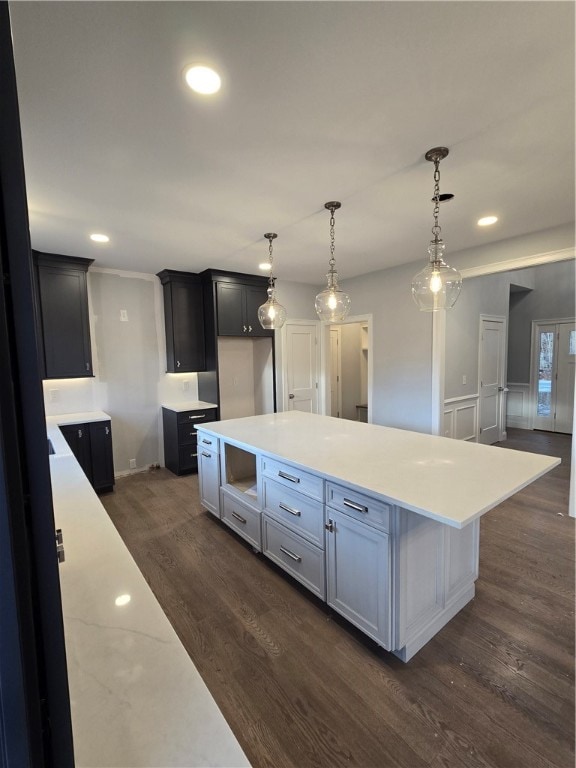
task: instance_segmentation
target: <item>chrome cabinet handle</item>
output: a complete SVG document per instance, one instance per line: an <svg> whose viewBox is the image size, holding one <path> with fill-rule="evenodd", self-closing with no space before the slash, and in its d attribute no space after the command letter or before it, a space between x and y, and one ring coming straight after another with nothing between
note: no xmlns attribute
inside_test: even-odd
<svg viewBox="0 0 576 768"><path fill-rule="evenodd" d="M190 415L188 416L189 420L197 420L204 419L206 416L206 414L202 413L204 414Z"/></svg>
<svg viewBox="0 0 576 768"><path fill-rule="evenodd" d="M213 442L204 438L202 439L202 443L209 445L213 444L211 443Z"/></svg>
<svg viewBox="0 0 576 768"><path fill-rule="evenodd" d="M283 503L279 503L278 505L280 509L281 509L295 516L301 516L301 511L296 509L294 509Z"/></svg>
<svg viewBox="0 0 576 768"><path fill-rule="evenodd" d="M191 457L193 458L198 456L198 453L191 453Z"/></svg>
<svg viewBox="0 0 576 768"><path fill-rule="evenodd" d="M280 551L292 559L297 562L301 562L302 561L302 557L295 554L289 550L281 546Z"/></svg>
<svg viewBox="0 0 576 768"><path fill-rule="evenodd" d="M176 362L176 367L178 367L178 369L181 365L180 361L178 359Z"/></svg>
<svg viewBox="0 0 576 768"><path fill-rule="evenodd" d="M368 513L368 508L365 506L359 505L345 498L343 500L343 505L350 508L363 513Z"/></svg>
<svg viewBox="0 0 576 768"><path fill-rule="evenodd" d="M211 458L211 454L207 452L203 451L202 454L203 457L207 458Z"/></svg>
<svg viewBox="0 0 576 768"><path fill-rule="evenodd" d="M245 333L247 332L247 328L246 325L243 325L243 332Z"/></svg>
<svg viewBox="0 0 576 768"><path fill-rule="evenodd" d="M330 519L328 519L328 521L325 525L325 529L329 532L333 532L334 530L334 524L332 520Z"/></svg>
<svg viewBox="0 0 576 768"><path fill-rule="evenodd" d="M231 513L232 517L233 517L243 524L246 524L247 520L237 513L233 511Z"/></svg>
<svg viewBox="0 0 576 768"><path fill-rule="evenodd" d="M78 437L82 439L83 433L82 429L78 429Z"/></svg>
<svg viewBox="0 0 576 768"><path fill-rule="evenodd" d="M105 429L105 434L108 435L110 434L110 431L108 426L106 426Z"/></svg>
<svg viewBox="0 0 576 768"><path fill-rule="evenodd" d="M90 363L88 362L87 361L85 365L86 367L86 371L89 372L90 370Z"/></svg>
<svg viewBox="0 0 576 768"><path fill-rule="evenodd" d="M248 331L251 332L252 332L252 327L250 324L248 327Z"/></svg>
<svg viewBox="0 0 576 768"><path fill-rule="evenodd" d="M278 471L278 476L291 482L296 483L300 483L300 478L293 476L282 471Z"/></svg>

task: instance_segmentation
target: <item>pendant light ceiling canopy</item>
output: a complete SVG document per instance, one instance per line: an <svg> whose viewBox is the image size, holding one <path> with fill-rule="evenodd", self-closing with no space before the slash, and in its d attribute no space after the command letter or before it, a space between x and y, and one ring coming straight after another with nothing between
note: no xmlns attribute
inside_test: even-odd
<svg viewBox="0 0 576 768"><path fill-rule="evenodd" d="M275 282L276 278L273 275L273 240L277 238L277 233L267 233L263 235L269 242L269 262L270 266L269 283L267 290L268 300L258 308L258 319L263 329L274 330L282 328L286 320L287 315L286 310L276 299L275 290Z"/></svg>
<svg viewBox="0 0 576 768"><path fill-rule="evenodd" d="M428 248L429 262L412 280L412 297L421 311L433 311L452 308L457 300L462 287L462 279L459 272L445 263L444 258L445 245L441 237L441 230L438 220L440 203L452 199L454 195L441 195L439 186L440 180L439 163L450 153L446 147L436 147L428 151L425 156L426 160L434 163L434 192L432 200L434 207L433 211L434 223L431 231L434 237Z"/></svg>
<svg viewBox="0 0 576 768"><path fill-rule="evenodd" d="M330 250L329 271L327 275L327 287L316 296L315 307L318 317L322 320L330 322L337 322L342 320L348 315L351 304L350 297L338 287L338 277L334 255L335 247L335 224L334 213L341 207L341 203L336 201L326 202L324 207L330 211Z"/></svg>

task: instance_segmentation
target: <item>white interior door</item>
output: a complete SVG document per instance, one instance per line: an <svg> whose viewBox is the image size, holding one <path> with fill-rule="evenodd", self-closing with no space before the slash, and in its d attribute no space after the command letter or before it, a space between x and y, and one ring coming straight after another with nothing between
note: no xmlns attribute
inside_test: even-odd
<svg viewBox="0 0 576 768"><path fill-rule="evenodd" d="M492 444L502 439L504 432L504 403L505 337L505 319L481 317L480 322L479 371L479 442L485 444Z"/></svg>
<svg viewBox="0 0 576 768"><path fill-rule="evenodd" d="M574 321L561 322L536 323L533 339L535 346L532 357L533 363L532 384L533 419L532 428L567 433L572 433L573 424L576 351L576 327Z"/></svg>
<svg viewBox="0 0 576 768"><path fill-rule="evenodd" d="M287 323L285 327L286 331L286 360L287 410L298 410L310 413L318 413L318 372L317 349L317 324Z"/></svg>
<svg viewBox="0 0 576 768"><path fill-rule="evenodd" d="M341 414L341 337L340 327L330 327L330 388L331 402L330 415L339 418Z"/></svg>

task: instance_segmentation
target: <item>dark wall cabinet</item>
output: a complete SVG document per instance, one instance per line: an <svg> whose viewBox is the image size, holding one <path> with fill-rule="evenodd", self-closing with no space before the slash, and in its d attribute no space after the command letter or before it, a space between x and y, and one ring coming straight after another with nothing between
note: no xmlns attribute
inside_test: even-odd
<svg viewBox="0 0 576 768"><path fill-rule="evenodd" d="M162 411L163 417L164 459L165 466L174 473L178 475L188 474L197 471L198 461L197 436L196 429L199 424L217 420L217 409L204 409L179 412L163 407Z"/></svg>
<svg viewBox="0 0 576 768"><path fill-rule="evenodd" d="M66 425L59 426L61 431L76 458L94 489L98 493L112 491L114 484L114 472L112 446L111 421L100 421L82 424Z"/></svg>
<svg viewBox="0 0 576 768"><path fill-rule="evenodd" d="M48 379L61 378L89 377L93 375L89 323L87 285L87 270L93 260L44 253L33 251L35 268L39 354L43 377Z"/></svg>
<svg viewBox="0 0 576 768"><path fill-rule="evenodd" d="M202 282L198 275L170 270L164 270L157 274L163 286L167 363L167 372L178 373L202 371L206 369L204 321L204 308Z"/></svg>
<svg viewBox="0 0 576 768"><path fill-rule="evenodd" d="M273 336L273 331L262 329L258 319L258 309L267 299L267 281L250 284L239 282L217 280L216 285L216 298L217 332L218 336Z"/></svg>

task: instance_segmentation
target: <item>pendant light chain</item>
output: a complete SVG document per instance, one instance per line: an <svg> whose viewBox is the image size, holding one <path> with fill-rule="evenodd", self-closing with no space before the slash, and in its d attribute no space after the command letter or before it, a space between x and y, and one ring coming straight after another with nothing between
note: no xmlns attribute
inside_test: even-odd
<svg viewBox="0 0 576 768"><path fill-rule="evenodd" d="M435 204L433 209L434 225L431 230L436 242L440 241L441 228L438 222L439 217L440 199L440 173L439 169L440 159L436 158L434 162L435 169L434 172L434 182L435 182L433 198Z"/></svg>
<svg viewBox="0 0 576 768"><path fill-rule="evenodd" d="M270 232L267 236L269 243L269 262L270 266L269 283L270 287L274 287L275 281L273 275L273 247L272 243L274 238Z"/></svg>
<svg viewBox="0 0 576 768"><path fill-rule="evenodd" d="M335 208L331 206L330 210L331 214L330 219L330 237L331 241L330 246L330 261L329 259L330 272L333 273L334 272L335 262L334 251L335 253L335 219L334 214Z"/></svg>

